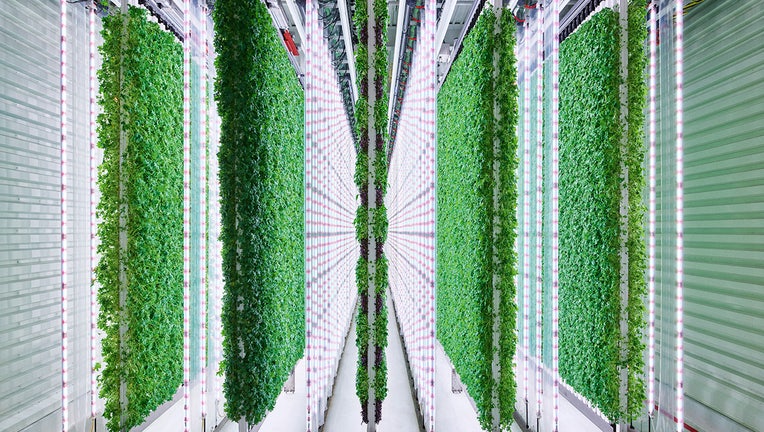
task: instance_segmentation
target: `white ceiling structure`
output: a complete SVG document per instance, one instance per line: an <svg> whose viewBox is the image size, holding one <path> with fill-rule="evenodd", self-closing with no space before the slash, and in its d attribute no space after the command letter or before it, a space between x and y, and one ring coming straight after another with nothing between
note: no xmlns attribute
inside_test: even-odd
<svg viewBox="0 0 764 432"><path fill-rule="evenodd" d="M352 111L357 95L355 61L353 53L356 41L352 21L352 16L356 0L317 0L331 20L324 23L328 29L323 36L331 38L330 49L335 55L335 65L341 89L345 89L344 95L346 110ZM485 5L494 3L489 0L438 0L436 43L438 47L438 82L442 82L460 48L462 41L474 20ZM283 31L287 31L297 48L297 55L288 54L301 82L304 76L305 58L303 47L305 39L305 0L263 0L270 12L275 27L282 31L282 41L286 44ZM409 13L418 0L388 0L389 21L387 46L388 50L390 86L393 90L399 88L401 50L405 41L403 33L408 30ZM180 0L126 0L144 5L172 30L173 26L182 22ZM563 0L561 7L561 27L565 28L585 8L595 6L604 0ZM546 4L551 0L503 0L505 6L522 17L523 5L539 3ZM193 7L205 3L214 8L214 0L192 0ZM391 119L395 97L391 94L388 112ZM110 0L115 4L122 0ZM348 117L353 121L351 111Z"/></svg>

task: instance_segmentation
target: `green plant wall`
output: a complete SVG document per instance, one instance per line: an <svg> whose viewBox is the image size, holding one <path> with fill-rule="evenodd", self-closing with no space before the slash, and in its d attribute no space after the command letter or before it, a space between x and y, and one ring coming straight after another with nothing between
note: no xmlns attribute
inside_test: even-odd
<svg viewBox="0 0 764 432"><path fill-rule="evenodd" d="M518 201L517 176L518 163L517 154L517 138L518 110L517 61L513 52L516 44L514 29L516 24L513 16L509 13L502 13L497 17L498 24L495 39L495 48L498 58L494 91L501 121L494 121L494 135L498 142L499 153L495 155L500 167L498 181L498 232L495 240L498 253L493 273L498 275L500 330L499 344L500 372L498 387L500 423L505 428L509 428L515 408L516 382L513 370L515 360L514 355L517 342L516 323L517 310L515 278L517 274L517 259L515 248L517 224L517 205Z"/></svg>
<svg viewBox="0 0 764 432"><path fill-rule="evenodd" d="M99 102L103 110L98 119L99 147L105 151L98 179L101 196L97 211L101 222L98 227L100 260L96 269L100 310L98 324L104 335L102 346L104 365L100 381L100 395L105 401L104 415L110 431L127 430L142 423L151 411L172 398L182 381L183 277L183 117L182 48L173 36L148 20L146 10L131 7L126 15L115 13L103 19L102 67L98 73L100 89ZM120 388L124 383L126 400L120 401ZM124 153L120 156L120 142L124 138ZM124 266L124 276L120 278L120 266ZM120 244L120 232L127 240Z"/></svg>
<svg viewBox="0 0 764 432"><path fill-rule="evenodd" d="M356 270L359 301L356 324L356 343L359 352L356 377L356 394L360 400L362 421L368 424L370 404L374 406L374 423L380 423L382 403L387 395L387 370L385 352L387 345L387 323L386 291L388 283L387 262L383 250L387 235L388 221L384 201L387 185L387 156L385 151L387 136L388 79L387 42L388 10L386 0L374 0L372 12L368 10L368 2L357 1L353 18L359 42L356 54L359 96L356 106L356 124L359 141L355 178L355 182L359 189L361 203L356 214L355 225L361 253ZM373 33L369 34L368 27L371 17L374 24ZM369 308L373 308L373 322L369 322ZM373 82L369 82L369 71L374 68ZM369 59L369 49L374 47L374 57ZM369 131L374 130L373 142L370 142ZM373 90L374 104L370 104L370 95ZM370 198L375 205L370 206ZM369 375L373 370L373 380ZM373 401L368 399L373 393Z"/></svg>
<svg viewBox="0 0 764 432"><path fill-rule="evenodd" d="M303 354L305 343L304 242L304 94L265 5L257 0L217 0L214 10L216 62L215 96L222 121L219 156L220 170L224 289L223 308L224 390L228 417L237 420L243 418L250 424L259 423L273 406L291 370Z"/></svg>
<svg viewBox="0 0 764 432"><path fill-rule="evenodd" d="M645 150L645 113L647 97L647 73L648 59L645 42L648 36L648 31L645 23L647 19L647 0L631 0L628 6L628 48L627 89L628 93L627 142L627 155L624 161L629 173L627 186L629 195L627 248L629 257L628 278L628 354L626 360L628 371L628 403L625 417L630 420L638 417L643 408L646 395L646 385L643 377L644 365L644 348L643 337L646 326L645 315L645 300L647 293L646 277L647 261L645 239L645 174L644 170Z"/></svg>
<svg viewBox="0 0 764 432"><path fill-rule="evenodd" d="M512 369L516 342L515 327L516 311L514 278L516 271L515 241L517 192L515 174L517 166L516 151L517 99L514 24L510 13L497 18L493 11L485 11L465 39L463 47L438 95L438 138L437 291L437 336L478 408L479 420L484 429L490 429L492 424L492 392L496 389L499 401L500 423L506 427L511 423L514 409L515 385ZM492 373L493 349L493 289L499 292L499 327L500 375L496 387ZM498 227L494 223L493 194L497 179L499 184ZM494 179L493 164L496 159L501 163L498 178ZM494 81L494 50L497 55L497 73ZM499 121L494 118L494 102L499 110ZM497 263L493 263L494 241L497 248ZM494 289L493 274L498 276L499 283ZM494 152L495 139L498 151Z"/></svg>
<svg viewBox="0 0 764 432"><path fill-rule="evenodd" d="M621 121L620 28L618 12L607 8L594 15L560 45L560 65L559 276L559 338L560 374L567 383L588 399L612 421L634 418L641 409L644 397L642 342L645 283L644 209L642 204L643 174L644 71L645 1L634 1L630 7L634 13L629 19L629 58L626 88L628 92L626 125ZM629 191L628 220L626 247L629 256L628 273L629 297L625 307L628 312L628 332L625 339L621 333L621 225L620 206L624 187ZM625 367L629 369L626 412L621 405L620 372ZM622 163L629 169L628 183L623 181ZM622 343L627 347L627 355L622 359ZM622 143L625 138L626 150L622 155ZM624 126L629 131L624 138Z"/></svg>

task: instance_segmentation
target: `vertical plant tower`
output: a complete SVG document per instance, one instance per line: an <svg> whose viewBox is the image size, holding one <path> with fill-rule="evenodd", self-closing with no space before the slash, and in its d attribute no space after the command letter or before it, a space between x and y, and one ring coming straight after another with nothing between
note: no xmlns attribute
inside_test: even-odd
<svg viewBox="0 0 764 432"><path fill-rule="evenodd" d="M355 220L356 236L360 243L361 253L356 271L359 300L357 323L357 345L359 352L356 389L362 408L362 421L368 424L368 431L374 431L381 418L381 405L387 393L387 372L384 352L387 345L387 312L385 295L387 287L387 262L383 253L388 224L384 199L387 183L387 158L385 152L387 117L387 96L385 87L387 76L386 32L388 19L387 4L385 0L364 0L356 3L354 22L359 42L356 59L358 73L359 93L356 109L357 134L359 141L355 180L359 189L361 201Z"/></svg>

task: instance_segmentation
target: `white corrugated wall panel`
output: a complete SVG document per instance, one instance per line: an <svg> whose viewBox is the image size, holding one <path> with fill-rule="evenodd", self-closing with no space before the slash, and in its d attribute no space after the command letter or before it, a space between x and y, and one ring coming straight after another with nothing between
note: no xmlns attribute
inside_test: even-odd
<svg viewBox="0 0 764 432"><path fill-rule="evenodd" d="M33 1L5 0L0 10L0 398L0 431L55 431L60 426L60 151L59 128L59 6L56 0ZM69 126L68 142L69 190L69 242L70 332L70 418L72 431L88 431L90 366L89 343L90 320L89 305L89 262L90 244L88 106L88 34L85 4L71 4L69 8L68 28Z"/></svg>

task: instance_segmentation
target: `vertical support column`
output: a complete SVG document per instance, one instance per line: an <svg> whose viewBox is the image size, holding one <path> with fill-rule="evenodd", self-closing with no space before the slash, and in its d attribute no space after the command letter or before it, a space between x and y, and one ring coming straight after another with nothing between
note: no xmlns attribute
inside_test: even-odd
<svg viewBox="0 0 764 432"><path fill-rule="evenodd" d="M552 0L552 30L553 34L552 53L552 162L552 271L552 357L553 391L553 431L558 432L559 408L559 305L559 175L559 78L560 0Z"/></svg>
<svg viewBox="0 0 764 432"><path fill-rule="evenodd" d="M683 234L684 210L684 191L683 178L684 174L683 109L684 102L683 98L684 90L684 0L676 0L676 20L675 25L676 37L675 50L676 62L676 145L675 149L676 159L676 381L677 385L676 392L676 410L677 432L682 432L684 428L684 340L683 336L684 266Z"/></svg>
<svg viewBox="0 0 764 432"><path fill-rule="evenodd" d="M620 70L621 82L619 90L620 96L620 119L622 127L622 132L620 149L621 189L621 198L619 211L620 217L620 333L620 358L622 365L619 369L620 386L619 390L621 419L620 430L626 430L627 426L625 422L628 409L628 385L629 369L627 363L629 351L629 317L628 313L629 293L629 253L628 249L629 207L629 170L626 160L628 156L628 136L629 132L628 115L628 53L628 0L619 0L618 8L620 31Z"/></svg>
<svg viewBox="0 0 764 432"><path fill-rule="evenodd" d="M119 271L119 299L120 321L119 326L120 362L125 352L125 340L128 330L128 323L124 313L127 308L127 300L128 282L126 269L128 241L127 231L128 217L128 206L126 197L128 180L125 176L124 167L127 148L127 133L123 125L127 121L124 106L124 98L120 99L120 135L119 158ZM119 81L120 87L119 94L123 96L125 77L124 57L127 47L129 16L129 6L127 1L123 1L121 7L122 21L120 59L120 77ZM124 429L128 401L127 392L127 385L124 377L120 377L120 428Z"/></svg>
<svg viewBox="0 0 764 432"><path fill-rule="evenodd" d="M368 117L368 208L368 272L368 320L370 332L367 349L367 370L369 383L367 409L368 416L367 431L372 432L376 431L376 397L374 389L375 375L375 345L374 330L376 319L376 263L377 257L376 239L374 235L373 224L376 207L376 184L375 179L376 143L375 108L376 94L374 86L376 80L375 61L376 46L375 41L375 29L376 19L374 7L374 0L367 0L367 41L360 41L367 44L368 73L367 77Z"/></svg>
<svg viewBox="0 0 764 432"><path fill-rule="evenodd" d="M656 291L655 287L656 219L656 112L657 78L657 2L652 0L649 7L649 141L649 232L648 255L648 366L647 377L648 393L647 397L648 409L648 414L651 418L654 414L655 400L655 301Z"/></svg>
<svg viewBox="0 0 764 432"><path fill-rule="evenodd" d="M60 223L60 241L60 258L61 330L61 426L63 432L68 432L69 426L69 415L68 410L69 398L68 383L69 379L68 372L68 304L69 298L67 280L68 253L67 236L68 232L67 197L67 132L67 98L68 94L67 89L67 0L60 0L60 133Z"/></svg>
<svg viewBox="0 0 764 432"><path fill-rule="evenodd" d="M191 181L190 93L191 43L190 8L190 0L183 0L183 113L184 117L183 124L183 241L184 248L183 255L183 384L184 432L189 432L190 424L190 287L191 270L190 263L190 231Z"/></svg>
<svg viewBox="0 0 764 432"><path fill-rule="evenodd" d="M90 188L89 199L90 214L89 218L90 226L90 249L89 264L90 286L90 405L90 415L92 423L91 429L95 431L96 405L97 396L96 373L97 297L95 270L97 261L96 238L97 233L96 200L97 178L96 149L97 140L96 127L96 56L95 29L95 0L90 0L88 7L88 38L89 60L89 105L88 109L89 117L89 184Z"/></svg>
<svg viewBox="0 0 764 432"><path fill-rule="evenodd" d="M199 354L200 364L200 386L201 400L200 405L202 425L202 431L206 432L207 402L207 315L207 245L208 239L207 234L208 230L207 217L207 128L208 124L207 111L207 77L208 69L207 8L203 3L200 7L201 46L200 106L201 110L199 131L200 135L200 171L199 175L200 191L200 290L200 350Z"/></svg>
<svg viewBox="0 0 764 432"><path fill-rule="evenodd" d="M500 277L496 270L499 264L498 249L497 244L500 233L499 207L500 183L500 142L495 129L496 125L500 124L500 109L496 94L496 84L498 80L499 64L499 52L495 45L496 36L501 30L499 23L502 11L502 1L494 0L493 5L496 11L496 18L493 33L493 48L492 89L494 124L492 136L493 145L492 164L492 179L493 183L492 200L492 248L491 273L492 295L492 387L491 391L492 407L491 411L492 425L492 431L500 432L500 410L499 391L501 371L500 360L500 301Z"/></svg>
<svg viewBox="0 0 764 432"><path fill-rule="evenodd" d="M531 72L530 63L530 50L531 40L530 19L526 16L524 28L523 51L524 78L523 95L524 112L523 117L524 130L523 137L523 244L523 301L522 312L523 334L523 397L527 408L529 399L528 394L529 352L529 344L530 280L530 201L530 101L530 76ZM526 415L526 424L528 419Z"/></svg>
<svg viewBox="0 0 764 432"><path fill-rule="evenodd" d="M541 7L541 1L537 5L536 19L537 23L537 70L537 92L536 105L537 113L536 136L536 164L535 168L536 178L536 189L535 193L536 205L536 263L535 271L536 277L535 293L536 307L536 404L537 430L541 414L542 406L543 372L542 345L543 323L543 269L542 265L543 253L543 146L543 85L544 73L544 11Z"/></svg>

